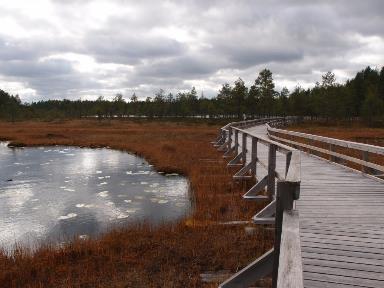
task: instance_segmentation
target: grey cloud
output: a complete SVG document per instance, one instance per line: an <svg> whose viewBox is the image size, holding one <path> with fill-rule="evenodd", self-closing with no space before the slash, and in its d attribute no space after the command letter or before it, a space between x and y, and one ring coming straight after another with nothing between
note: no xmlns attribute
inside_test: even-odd
<svg viewBox="0 0 384 288"><path fill-rule="evenodd" d="M45 96L51 99L79 99L81 94L78 92L84 90L101 89L103 88L99 83L91 78L80 75L75 73L70 75L52 75L46 78L34 78L29 80L30 86L38 90L41 96Z"/></svg>
<svg viewBox="0 0 384 288"><path fill-rule="evenodd" d="M85 51L89 51L89 53L95 55L96 59L101 62L106 62L130 64L135 64L145 59L149 59L161 57L173 56L181 54L185 48L184 48L182 44L174 40L160 37L137 36L116 34L110 31L107 33L92 34L88 35L85 41Z"/></svg>
<svg viewBox="0 0 384 288"><path fill-rule="evenodd" d="M4 61L13 60L27 60L32 59L37 57L38 53L37 49L31 49L31 47L28 47L24 45L21 45L17 43L8 42L4 39L0 39L0 60Z"/></svg>
<svg viewBox="0 0 384 288"><path fill-rule="evenodd" d="M384 42L384 16L384 1L379 0L359 1L355 0L325 1L288 0L254 1L249 0L239 1L222 0L206 1L140 1L116 0L106 1L101 9L114 4L114 10L105 11L106 18L98 19L91 12L97 0L80 1L76 0L63 1L51 0L55 17L51 24L49 17L33 17L21 9L13 9L4 4L0 4L0 13L14 20L22 27L36 33L29 37L4 33L0 26L0 76L27 84L29 88L35 89L41 98L79 97L79 95L106 93L118 90L150 94L160 88L173 89L188 89L188 84L205 80L208 86L199 88L212 92L224 82L233 82L239 75L251 83L262 68L270 68L275 74L278 81L313 83L318 80L319 72L336 69L349 73L355 72L367 65L383 65L384 63L366 63L361 66L353 61L353 57L374 53L383 60L383 53L373 51L369 45L357 40L361 37L377 36L376 41ZM55 59L41 61L49 56L61 53L73 53L93 57L97 63L92 69L78 70L73 61ZM120 64L119 68L102 70L102 63Z"/></svg>
<svg viewBox="0 0 384 288"><path fill-rule="evenodd" d="M57 59L50 59L52 60L40 61L42 62L34 61L22 61L18 60L14 61L1 62L1 72L3 75L16 77L33 78L49 77L52 75L68 75L74 72L73 71L71 63L65 60Z"/></svg>
<svg viewBox="0 0 384 288"><path fill-rule="evenodd" d="M282 47L279 49L271 48L273 49L252 49L245 47L226 47L221 50L225 53L228 58L232 60L233 63L231 68L245 68L254 66L260 64L264 64L272 62L277 62L279 63L284 62L288 62L298 60L303 57L303 53L300 51L290 51Z"/></svg>
<svg viewBox="0 0 384 288"><path fill-rule="evenodd" d="M218 67L218 63L216 63L211 59L207 59L204 57L197 57L187 55L179 57L175 57L168 59L162 60L146 65L139 66L137 70L137 75L140 77L154 77L161 78L176 77L180 79L197 78L204 77L211 73L215 72Z"/></svg>

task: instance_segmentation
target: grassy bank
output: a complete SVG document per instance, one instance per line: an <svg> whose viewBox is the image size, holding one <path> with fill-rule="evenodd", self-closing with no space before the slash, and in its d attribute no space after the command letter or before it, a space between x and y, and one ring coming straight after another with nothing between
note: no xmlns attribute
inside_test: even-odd
<svg viewBox="0 0 384 288"><path fill-rule="evenodd" d="M220 222L235 220L248 220L264 205L244 201L241 197L245 188L243 183L236 184L232 180L233 171L227 169L221 153L217 152L209 142L216 137L219 126L200 123L155 122L147 121L119 121L99 122L95 120L74 121L59 122L22 122L12 123L0 122L0 139L12 141L16 146L28 145L68 145L90 147L105 147L132 152L144 157L160 171L177 172L187 176L190 180L195 209L187 219L182 219L177 223L169 223L156 228L142 222L106 234L96 239L84 240L76 240L60 248L44 247L33 253L19 248L11 255L0 254L0 287L215 287L216 285L201 282L200 273L208 271L228 270L234 272L247 264L272 246L273 237L271 232L260 227L253 227L252 233L246 232L244 225L220 225Z"/></svg>

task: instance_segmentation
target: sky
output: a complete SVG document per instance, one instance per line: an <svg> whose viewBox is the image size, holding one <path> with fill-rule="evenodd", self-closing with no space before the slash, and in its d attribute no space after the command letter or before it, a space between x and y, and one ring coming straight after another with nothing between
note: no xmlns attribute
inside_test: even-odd
<svg viewBox="0 0 384 288"><path fill-rule="evenodd" d="M100 94L109 100L117 93L122 93L127 100L134 93L140 98L151 96L162 87L167 93L188 90L193 86L207 97L215 96L223 83L232 83L240 76L249 87L263 68L272 70L277 90L285 86L291 90L298 85L306 88L321 80L321 75L328 71L335 73L338 82L342 83L367 66L379 69L384 65L384 0L364 0L314 1L300 0L270 1L184 0L172 1L80 0L5 0L0 2L0 89L19 95L24 102L52 99L96 99Z"/></svg>

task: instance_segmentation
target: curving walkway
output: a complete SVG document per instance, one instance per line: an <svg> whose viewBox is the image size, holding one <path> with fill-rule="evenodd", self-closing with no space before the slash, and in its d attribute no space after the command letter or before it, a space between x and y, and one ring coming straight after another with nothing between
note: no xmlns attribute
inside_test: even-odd
<svg viewBox="0 0 384 288"><path fill-rule="evenodd" d="M333 287L384 287L384 181L306 153L301 152L301 187L300 198L296 203L296 208L299 212L300 222L300 234L303 269L304 287L322 288ZM261 136L268 137L266 127L262 125L246 129ZM258 144L258 154L261 159L267 159L268 155L266 146ZM284 167L285 158L277 153L277 167ZM257 172L258 178L267 174L264 168L258 165Z"/></svg>

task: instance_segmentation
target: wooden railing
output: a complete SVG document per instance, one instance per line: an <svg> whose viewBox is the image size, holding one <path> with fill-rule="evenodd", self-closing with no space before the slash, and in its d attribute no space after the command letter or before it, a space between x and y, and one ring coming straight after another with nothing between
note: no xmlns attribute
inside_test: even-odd
<svg viewBox="0 0 384 288"><path fill-rule="evenodd" d="M373 163L369 161L369 153L379 155L384 155L384 147L380 147L372 145L342 140L326 137L287 130L275 128L272 126L276 126L275 123L270 123L267 127L269 138L299 148L297 149L305 150L313 154L320 153L327 156L328 160L341 164L343 164L343 160L355 164L355 166L360 166L360 170L364 173L372 174L377 177L384 177L384 166ZM347 155L342 153L343 148L356 150L360 154L362 159ZM297 138L308 143L308 144L286 138L287 136ZM316 141L327 148L322 148L314 145L315 140ZM339 152L335 151L339 148Z"/></svg>
<svg viewBox="0 0 384 288"><path fill-rule="evenodd" d="M298 230L298 213L294 209L294 201L299 198L300 190L300 151L244 129L248 127L275 122L286 123L287 119L281 118L259 119L230 123L222 128L219 136L215 143L219 150L224 152L224 158L234 157L229 161L228 166L241 168L233 176L235 180L255 179L257 183L243 195L244 199L253 201L268 200L269 204L252 218L255 224L275 224L275 247L224 282L219 286L224 288L233 287L247 287L263 277L272 274L273 287L303 287L302 280L300 241ZM284 173L282 174L276 170L276 152L285 154ZM266 163L258 157L258 142L268 148L268 162ZM258 164L266 171L266 175L260 179L256 178L258 174ZM291 247L299 248L292 255ZM250 159L246 156L250 151Z"/></svg>
<svg viewBox="0 0 384 288"><path fill-rule="evenodd" d="M266 119L274 119L279 120L282 118L255 118L257 119L245 120L246 121L232 122L227 124L220 129L220 131L219 135L216 140L212 143L216 146L220 147L219 146L223 145L226 141L226 140L231 139L232 134L230 135L228 134L232 132L231 129L233 127L243 128L243 129L257 125L264 123L266 123ZM220 150L225 150L225 147L221 148L218 149Z"/></svg>

